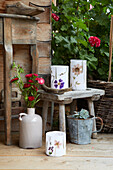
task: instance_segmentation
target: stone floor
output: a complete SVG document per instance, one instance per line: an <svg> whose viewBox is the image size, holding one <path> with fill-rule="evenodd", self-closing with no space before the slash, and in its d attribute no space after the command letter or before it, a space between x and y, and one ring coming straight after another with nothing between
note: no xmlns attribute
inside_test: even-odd
<svg viewBox="0 0 113 170"><path fill-rule="evenodd" d="M98 138L97 139L93 139L91 140L91 144L85 145L79 145L68 143L67 144L67 153L65 156L59 157L50 157L45 154L45 143L43 140L43 145L41 148L37 149L25 149L19 148L18 143L18 134L14 133L13 135L12 133L12 145L7 147L4 143L4 134L0 134L0 169L5 170L3 169L12 170L20 169L35 170L33 169L42 170L93 170L113 170L113 134L98 134Z"/></svg>

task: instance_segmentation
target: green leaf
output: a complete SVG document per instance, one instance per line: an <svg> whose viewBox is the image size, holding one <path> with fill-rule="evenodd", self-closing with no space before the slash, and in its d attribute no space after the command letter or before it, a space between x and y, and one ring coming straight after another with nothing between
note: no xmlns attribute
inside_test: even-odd
<svg viewBox="0 0 113 170"><path fill-rule="evenodd" d="M102 68L99 68L98 71L100 75L104 75L102 74L104 73Z"/></svg>
<svg viewBox="0 0 113 170"><path fill-rule="evenodd" d="M70 42L73 43L77 43L77 40L75 39L76 38L71 36L70 38Z"/></svg>

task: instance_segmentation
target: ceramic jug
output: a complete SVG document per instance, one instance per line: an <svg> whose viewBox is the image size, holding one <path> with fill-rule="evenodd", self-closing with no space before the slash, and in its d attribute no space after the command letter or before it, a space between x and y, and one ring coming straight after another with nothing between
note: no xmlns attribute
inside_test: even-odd
<svg viewBox="0 0 113 170"><path fill-rule="evenodd" d="M35 113L35 108L28 108L27 110L27 114L25 113L21 113L19 114L20 128L19 147L20 146L22 148L38 148L42 146L42 120L41 116L40 116L36 114Z"/></svg>

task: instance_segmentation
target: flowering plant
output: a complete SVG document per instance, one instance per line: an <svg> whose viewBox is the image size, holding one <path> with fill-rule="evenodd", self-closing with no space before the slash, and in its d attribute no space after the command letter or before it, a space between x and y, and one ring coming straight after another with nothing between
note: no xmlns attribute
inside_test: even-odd
<svg viewBox="0 0 113 170"><path fill-rule="evenodd" d="M100 45L101 40L97 37L95 36L91 36L88 40L92 47L95 45L97 47L101 46Z"/></svg>
<svg viewBox="0 0 113 170"><path fill-rule="evenodd" d="M52 13L52 17L55 21L59 21L60 17L54 13Z"/></svg>
<svg viewBox="0 0 113 170"><path fill-rule="evenodd" d="M21 92L22 96L24 96L25 102L27 103L27 107L32 108L36 105L35 104L41 99L38 99L39 95L38 92L38 88L39 84L44 84L44 79L42 78L38 78L38 74L32 73L34 74L29 74L25 75L25 76L27 80L27 81L28 82L24 83L21 77L21 73L24 73L24 71L20 65L15 65L17 64L13 63L12 67L16 73L16 77L15 75L11 80L11 83L15 83L18 88L19 86L19 88Z"/></svg>

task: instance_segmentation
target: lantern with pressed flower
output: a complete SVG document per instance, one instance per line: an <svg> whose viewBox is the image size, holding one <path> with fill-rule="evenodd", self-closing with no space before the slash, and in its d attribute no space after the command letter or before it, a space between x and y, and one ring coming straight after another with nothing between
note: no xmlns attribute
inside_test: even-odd
<svg viewBox="0 0 113 170"><path fill-rule="evenodd" d="M70 86L71 86L73 90L85 90L87 86L87 82L86 84L87 78L87 71L86 60L74 60L74 59L70 61Z"/></svg>

